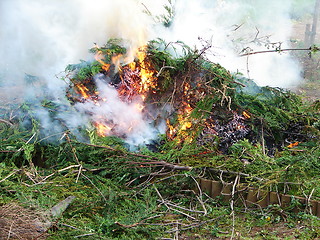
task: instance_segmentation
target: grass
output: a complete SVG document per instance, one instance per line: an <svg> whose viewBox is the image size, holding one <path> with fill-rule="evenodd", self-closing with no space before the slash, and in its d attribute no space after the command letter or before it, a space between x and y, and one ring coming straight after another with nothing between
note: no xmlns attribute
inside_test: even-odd
<svg viewBox="0 0 320 240"><path fill-rule="evenodd" d="M120 161L109 160L103 166L100 162L99 170L90 163L81 162L82 169L75 163L71 165L62 162L54 167L44 168L26 166L22 168L9 167L2 163L0 178L1 183L1 205L14 201L28 209L35 209L46 212L59 202L70 196L76 196L75 200L59 218L50 220L52 225L48 231L48 239L71 239L75 237L89 239L150 239L173 238L178 234L180 238L199 239L230 239L234 228L234 236L243 239L290 239L294 236L299 239L314 239L320 236L319 226L320 219L304 212L295 214L282 209L277 206L264 209L251 209L240 206L235 207L235 217L233 221L229 203L222 202L217 199L213 199L204 194L197 193L194 179L203 173L201 169L179 172L168 172L163 177L159 176L152 178L150 173L160 173L156 168L145 169L137 167L133 167ZM107 155L111 155L112 150L99 149ZM67 147L62 147L66 153L70 151ZM94 146L90 148L93 152L97 151ZM81 150L81 143L76 147ZM77 155L81 156L82 153L77 151ZM86 152L90 149L85 145Z"/></svg>

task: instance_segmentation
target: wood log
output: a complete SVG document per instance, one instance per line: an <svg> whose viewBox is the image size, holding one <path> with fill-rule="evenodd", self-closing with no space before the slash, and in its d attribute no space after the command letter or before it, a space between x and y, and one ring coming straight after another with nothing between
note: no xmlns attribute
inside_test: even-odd
<svg viewBox="0 0 320 240"><path fill-rule="evenodd" d="M257 193L257 202L260 207L264 208L268 206L269 204L269 192L264 190L259 190Z"/></svg>
<svg viewBox="0 0 320 240"><path fill-rule="evenodd" d="M246 203L248 207L251 207L256 206L257 200L258 202L257 194L257 190L253 188L249 188L248 190L248 194L246 199Z"/></svg>
<svg viewBox="0 0 320 240"><path fill-rule="evenodd" d="M200 181L200 186L202 190L202 191L206 192L209 196L211 196L212 186L212 181L207 179L201 178Z"/></svg>
<svg viewBox="0 0 320 240"><path fill-rule="evenodd" d="M281 197L281 207L289 207L291 202L291 197L293 196L289 195L282 194Z"/></svg>
<svg viewBox="0 0 320 240"><path fill-rule="evenodd" d="M222 187L222 183L219 181L212 181L211 192L211 197L215 198L216 197L221 195Z"/></svg>
<svg viewBox="0 0 320 240"><path fill-rule="evenodd" d="M276 192L270 192L269 195L269 204L271 205L276 204L281 205L281 199L278 193Z"/></svg>
<svg viewBox="0 0 320 240"><path fill-rule="evenodd" d="M224 183L222 187L221 193L223 201L225 202L229 202L232 197L231 194L232 196L232 190L233 184L231 183Z"/></svg>

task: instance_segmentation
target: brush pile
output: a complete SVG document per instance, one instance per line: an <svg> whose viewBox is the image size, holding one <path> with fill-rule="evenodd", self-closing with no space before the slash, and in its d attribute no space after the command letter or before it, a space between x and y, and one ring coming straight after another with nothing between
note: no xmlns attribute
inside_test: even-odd
<svg viewBox="0 0 320 240"><path fill-rule="evenodd" d="M116 90L121 100L129 104L139 99L140 109L144 119L148 119L155 128L160 122L166 121L166 139L175 142L175 147L180 148L185 144L194 144L215 149L215 154L228 152L229 147L240 140L249 139L251 143L263 145L264 151L272 156L278 150L282 150L288 146L295 146L301 143L315 140L319 135L319 107L317 102L305 109L300 97L288 91L282 89L256 86L251 80L233 75L218 64L210 62L206 57L206 49L198 50L193 50L181 43L173 43L167 44L160 40L151 42L143 48L139 49L137 56L132 62L126 63L120 62L125 58L126 50L120 40L112 39L105 46L91 49L96 55L96 61L73 65L69 65L67 69L70 83L66 94L71 103L93 102L97 105L109 99L100 98L97 86L97 77ZM111 122L106 118L104 122L104 129L110 129L106 131L97 130L102 136L113 135L126 138L122 135L117 135L117 131L113 131L121 122ZM93 123L97 128L100 123ZM179 55L174 51L180 51Z"/></svg>
<svg viewBox="0 0 320 240"><path fill-rule="evenodd" d="M320 128L320 102L306 103L297 95L284 89L257 86L254 82L238 74L234 75L218 64L211 62L206 56L206 49L194 50L180 42L167 44L161 40L152 41L146 46L140 49L130 58L123 40L111 39L105 46L92 48L95 60L67 66L65 79L67 83L66 97L70 105L62 105L45 98L41 103L42 114L47 110L48 116L61 126L62 132L49 134L41 123L35 104L26 102L18 106L0 106L0 195L0 238L15 239L11 232L18 234L27 233L34 238L61 239L81 238L90 239L146 239L177 238L186 239L191 235L200 234L203 239L218 237L230 238L234 232L252 228L242 220L236 221L230 217L230 206L234 216L254 213L252 223L261 218L267 224L280 222L290 217L290 211L300 203L292 201L286 208L273 205L255 212L253 207L235 204L234 194L229 196L227 203L219 198L211 198L199 183L199 179L208 178L212 183L218 181L234 189L252 188L290 195L301 196L311 201L320 201L320 150L319 146ZM23 209L52 209L55 204L70 196L76 197L60 218L48 225L40 225L38 212L23 211ZM144 145L137 145L132 152L128 145L129 136L147 128L158 129L158 136ZM91 124L70 130L66 121L58 116L67 112L73 117L80 112ZM304 236L320 237L319 227L310 232L300 232ZM306 222L304 229L312 229L320 221L312 219L312 223ZM292 219L302 222L310 215L291 215ZM6 205L14 200L19 205ZM121 115L113 114L120 107ZM56 142L47 141L54 135ZM246 232L242 236L255 237ZM130 118L122 118L129 113ZM113 111L104 111L107 107Z"/></svg>

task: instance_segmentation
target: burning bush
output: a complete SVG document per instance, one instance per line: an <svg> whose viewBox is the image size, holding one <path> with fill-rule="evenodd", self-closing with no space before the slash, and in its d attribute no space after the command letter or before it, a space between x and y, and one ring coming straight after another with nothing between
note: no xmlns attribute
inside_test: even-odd
<svg viewBox="0 0 320 240"><path fill-rule="evenodd" d="M205 57L207 48L200 50L194 50L180 42L166 44L163 40L150 41L148 45L140 48L134 53L127 53L123 41L112 39L103 47L96 46L91 50L95 55L95 60L67 66L67 76L70 82L67 92L67 97L75 106L79 110L90 116L91 121L100 136L114 135L126 139L132 136L140 135L144 140L136 143L151 143L147 139L156 139L159 134L164 133L164 125L167 140L174 142L176 147L186 144L195 144L200 147L209 145L216 150L226 152L228 148L238 141L247 138L254 143L259 142L273 150L283 146L288 141L297 141L308 136L301 132L309 119L297 119L295 115L299 114L299 109L302 105L300 98L285 90L267 87L261 88L255 85L251 80L240 78L232 74L218 64L213 63ZM288 132L295 123L301 126L298 132ZM114 104L116 98L116 104L121 103L120 110L109 106ZM130 116L121 117L126 112L130 112ZM153 134L142 134L146 129ZM110 108L107 112L103 108Z"/></svg>

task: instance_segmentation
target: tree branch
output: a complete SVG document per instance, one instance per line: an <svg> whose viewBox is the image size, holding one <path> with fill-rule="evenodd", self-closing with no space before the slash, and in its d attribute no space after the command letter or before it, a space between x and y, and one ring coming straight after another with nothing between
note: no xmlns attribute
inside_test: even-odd
<svg viewBox="0 0 320 240"><path fill-rule="evenodd" d="M282 49L266 50L262 51L250 52L243 54L239 55L240 57L252 55L264 53L271 53L278 52L278 53L290 51L316 51L320 50L319 48L315 47L311 47L309 48L303 48L299 49L295 48Z"/></svg>

